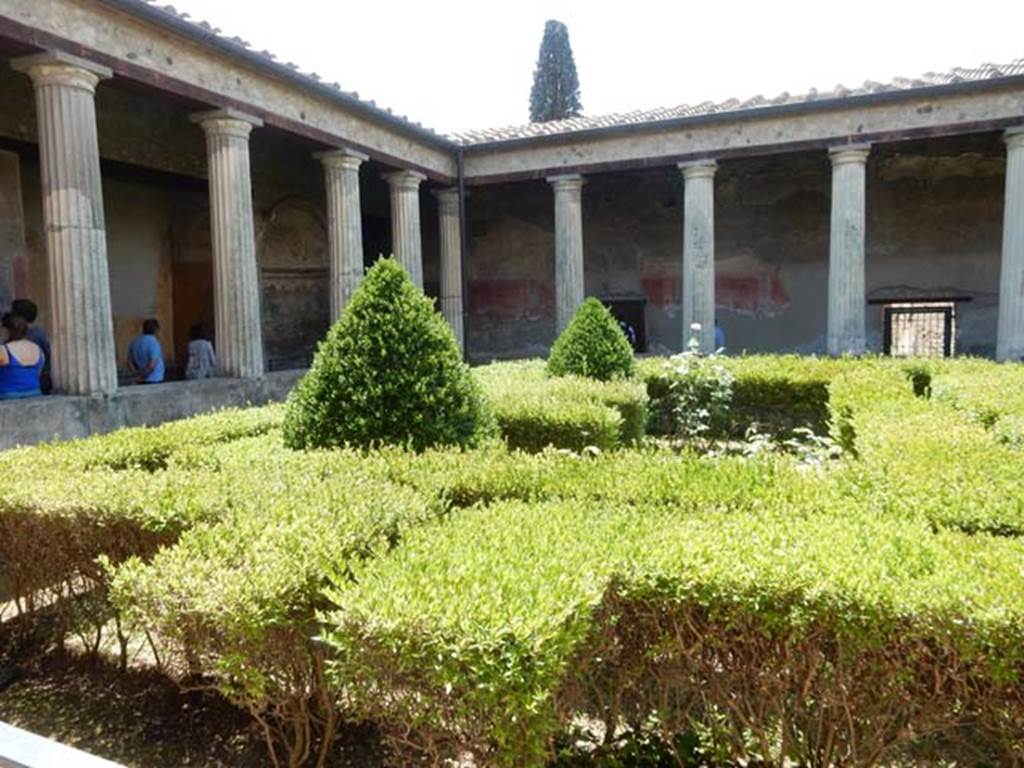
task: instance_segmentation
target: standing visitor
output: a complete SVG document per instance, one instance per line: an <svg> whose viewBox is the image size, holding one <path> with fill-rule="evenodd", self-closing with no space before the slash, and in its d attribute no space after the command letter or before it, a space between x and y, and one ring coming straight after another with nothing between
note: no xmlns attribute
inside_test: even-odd
<svg viewBox="0 0 1024 768"><path fill-rule="evenodd" d="M144 321L142 327L142 334L131 343L128 354L128 367L138 384L147 384L163 382L164 377L164 363L161 346L156 336L160 326L157 320L152 317Z"/></svg>
<svg viewBox="0 0 1024 768"><path fill-rule="evenodd" d="M51 367L51 349L48 335L44 329L35 323L39 312L37 306L32 300L22 298L13 300L11 307L11 312L24 318L29 327L25 338L38 345L43 352L44 362L40 378L40 387L42 394L50 394L52 390Z"/></svg>
<svg viewBox="0 0 1024 768"><path fill-rule="evenodd" d="M716 353L720 353L726 348L726 335L724 329L719 325L717 317L714 324L715 348Z"/></svg>
<svg viewBox="0 0 1024 768"><path fill-rule="evenodd" d="M197 323L190 328L190 341L188 347L188 358L185 370L185 378L190 379L201 379L213 377L217 366L216 355L212 344L206 337L202 325Z"/></svg>
<svg viewBox="0 0 1024 768"><path fill-rule="evenodd" d="M28 324L23 316L10 312L5 314L0 322L6 331L7 340L0 348L0 400L29 398L43 395L40 386L40 377L45 361L45 356L39 345L27 339Z"/></svg>

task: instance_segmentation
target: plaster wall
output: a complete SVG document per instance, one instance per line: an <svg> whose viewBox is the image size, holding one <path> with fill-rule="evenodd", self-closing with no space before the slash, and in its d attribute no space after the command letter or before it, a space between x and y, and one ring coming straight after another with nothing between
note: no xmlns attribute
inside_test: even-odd
<svg viewBox="0 0 1024 768"><path fill-rule="evenodd" d="M0 150L0 308L8 306L11 300L20 292L25 273L25 247L24 218L21 185L20 159L17 153Z"/></svg>
<svg viewBox="0 0 1024 768"><path fill-rule="evenodd" d="M997 132L876 146L867 169L867 301L956 296L970 299L958 306L958 353L992 354L994 347L1003 192L1004 148ZM822 353L825 345L831 167L823 151L722 162L716 180L716 306L729 350ZM470 200L471 253L468 271L468 349L473 359L544 354L554 337L553 194L546 183L527 182L474 189ZM606 299L643 299L646 303L645 318L649 352L677 352L685 341L681 317L682 180L676 168L589 176L583 191L586 293ZM881 351L883 330L881 306L868 306L869 349Z"/></svg>

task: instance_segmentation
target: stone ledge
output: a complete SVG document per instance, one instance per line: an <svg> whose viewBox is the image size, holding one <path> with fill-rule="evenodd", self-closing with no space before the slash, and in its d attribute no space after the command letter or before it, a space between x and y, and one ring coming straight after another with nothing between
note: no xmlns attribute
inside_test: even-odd
<svg viewBox="0 0 1024 768"><path fill-rule="evenodd" d="M0 721L0 768L85 768L124 768L118 764L86 753L4 723Z"/></svg>
<svg viewBox="0 0 1024 768"><path fill-rule="evenodd" d="M123 427L151 426L221 408L263 404L283 400L304 370L270 372L258 380L222 378L125 387L108 397L50 396L18 401L0 401L0 450L58 439L63 440L110 432Z"/></svg>

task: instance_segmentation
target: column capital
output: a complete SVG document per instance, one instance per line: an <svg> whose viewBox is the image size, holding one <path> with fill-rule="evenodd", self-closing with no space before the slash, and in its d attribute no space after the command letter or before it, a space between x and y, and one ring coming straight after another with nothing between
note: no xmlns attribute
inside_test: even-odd
<svg viewBox="0 0 1024 768"><path fill-rule="evenodd" d="M433 192L439 203L442 208L449 206L457 206L459 202L459 190L455 187L438 189Z"/></svg>
<svg viewBox="0 0 1024 768"><path fill-rule="evenodd" d="M338 148L314 153L313 157L318 160L327 168L337 168L351 170L358 170L361 164L369 160L369 156L365 154L346 148Z"/></svg>
<svg viewBox="0 0 1024 768"><path fill-rule="evenodd" d="M556 191L579 191L585 183L584 177L580 174L559 174L546 177L546 181L551 184Z"/></svg>
<svg viewBox="0 0 1024 768"><path fill-rule="evenodd" d="M112 69L56 49L13 59L10 63L14 70L27 74L36 86L61 85L94 92L97 84L102 80L112 77Z"/></svg>
<svg viewBox="0 0 1024 768"><path fill-rule="evenodd" d="M1003 137L1007 147L1013 149L1024 148L1024 125L1009 128L1005 131Z"/></svg>
<svg viewBox="0 0 1024 768"><path fill-rule="evenodd" d="M192 113L189 117L190 122L200 125L207 134L218 135L229 135L248 138L253 127L260 127L264 124L261 119L238 110L231 108L223 108Z"/></svg>
<svg viewBox="0 0 1024 768"><path fill-rule="evenodd" d="M837 145L829 147L829 155L833 166L842 164L855 163L863 164L867 161L871 145L868 143L861 143L857 144L849 144Z"/></svg>
<svg viewBox="0 0 1024 768"><path fill-rule="evenodd" d="M415 192L426 178L425 174L410 170L401 170L382 174L382 178L386 180L393 189L411 190Z"/></svg>
<svg viewBox="0 0 1024 768"><path fill-rule="evenodd" d="M685 179L696 178L707 178L714 177L717 169L717 162L713 159L708 158L690 161L680 162L676 165L682 173Z"/></svg>

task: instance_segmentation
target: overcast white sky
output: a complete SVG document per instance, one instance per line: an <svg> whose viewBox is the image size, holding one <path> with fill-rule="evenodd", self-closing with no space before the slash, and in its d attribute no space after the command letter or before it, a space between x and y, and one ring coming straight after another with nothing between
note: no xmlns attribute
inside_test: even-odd
<svg viewBox="0 0 1024 768"><path fill-rule="evenodd" d="M567 23L579 73L584 112L591 115L762 94L769 96L879 80L989 62L1004 63L1024 56L1024 0L996 0L992 2L889 0L830 1L634 0L613 3L600 0L286 0L161 0L273 53L394 110L440 131L526 123L529 90L545 19L556 18Z"/></svg>

